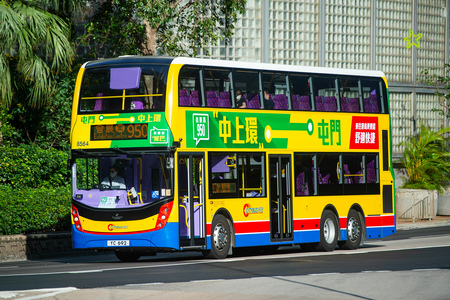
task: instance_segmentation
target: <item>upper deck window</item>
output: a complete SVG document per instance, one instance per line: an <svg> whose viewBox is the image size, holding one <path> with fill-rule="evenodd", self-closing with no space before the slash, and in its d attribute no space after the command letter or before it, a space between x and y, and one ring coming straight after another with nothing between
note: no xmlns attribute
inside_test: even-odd
<svg viewBox="0 0 450 300"><path fill-rule="evenodd" d="M165 95L168 66L164 65L151 65L131 66L127 66L116 66L96 68L91 69L87 68L84 76L80 94L80 104L79 108L80 112L113 112L137 110L165 111Z"/></svg>

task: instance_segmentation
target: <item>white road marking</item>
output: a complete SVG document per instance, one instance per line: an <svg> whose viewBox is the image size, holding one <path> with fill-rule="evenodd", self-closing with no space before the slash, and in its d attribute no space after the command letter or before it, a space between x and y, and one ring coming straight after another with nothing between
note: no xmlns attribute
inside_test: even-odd
<svg viewBox="0 0 450 300"><path fill-rule="evenodd" d="M379 252L385 252L411 250L436 248L439 247L450 247L450 235L445 235L445 236L429 238L430 244L422 246L415 245L414 240L382 241L374 241L366 242L366 247L355 250L339 250L331 252L305 252L281 254L257 256L253 257L233 258L218 260L211 259L211 260L202 259L186 262L131 266L123 267L73 271L67 271L34 273L12 274L8 274L0 275L0 277L10 277L33 276L71 274L97 273L113 271L140 269L151 269L167 267L172 267L192 265L202 264L223 263L231 263L241 261L257 260L280 259L290 259L300 257L311 257L335 255L340 255L344 254L349 255L355 255ZM421 243L423 244L426 238L422 238Z"/></svg>

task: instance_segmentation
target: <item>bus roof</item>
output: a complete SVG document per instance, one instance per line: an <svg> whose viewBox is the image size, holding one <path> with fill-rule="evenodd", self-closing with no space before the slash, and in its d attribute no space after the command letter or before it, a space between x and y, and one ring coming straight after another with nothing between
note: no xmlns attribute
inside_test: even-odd
<svg viewBox="0 0 450 300"><path fill-rule="evenodd" d="M317 74L332 74L360 76L381 77L385 77L384 73L380 71L369 70L347 69L333 68L317 67L293 65L287 65L263 63L236 61L206 59L183 57L173 59L172 64L183 64L196 65L235 68L241 68L259 70L281 71L290 72L319 73Z"/></svg>
<svg viewBox="0 0 450 300"><path fill-rule="evenodd" d="M239 68L259 70L294 72L300 72L314 74L351 75L354 76L381 77L385 77L384 73L380 71L372 70L346 69L307 66L289 65L274 64L250 62L224 60L183 57L166 57L144 56L137 56L131 55L129 56L121 56L117 58L106 59L88 62L83 65L83 67L100 67L106 65L112 65L125 63L130 64L150 63L177 64L183 64L216 67L235 68Z"/></svg>

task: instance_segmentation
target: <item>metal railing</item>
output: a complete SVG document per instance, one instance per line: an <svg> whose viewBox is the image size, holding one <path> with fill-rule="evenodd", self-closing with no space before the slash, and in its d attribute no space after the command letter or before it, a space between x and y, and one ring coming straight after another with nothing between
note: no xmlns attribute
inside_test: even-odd
<svg viewBox="0 0 450 300"><path fill-rule="evenodd" d="M422 220L427 219L431 221L432 217L432 201L430 196L426 196L426 197L419 201L415 203L398 218L412 219L414 223L416 219Z"/></svg>

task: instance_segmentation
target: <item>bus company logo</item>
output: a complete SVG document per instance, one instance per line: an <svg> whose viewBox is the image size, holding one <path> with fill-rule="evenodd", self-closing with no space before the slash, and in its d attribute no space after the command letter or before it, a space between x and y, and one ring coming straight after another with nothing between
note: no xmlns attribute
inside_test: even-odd
<svg viewBox="0 0 450 300"><path fill-rule="evenodd" d="M203 140L209 140L210 136L209 121L209 115L207 114L203 114L195 113L192 115L193 121L192 120L193 126L193 138L195 141L197 146L200 141Z"/></svg>
<svg viewBox="0 0 450 300"><path fill-rule="evenodd" d="M127 225L123 226L118 226L113 224L109 224L107 227L109 231L119 230L123 230L128 229L128 226Z"/></svg>
<svg viewBox="0 0 450 300"><path fill-rule="evenodd" d="M249 204L248 203L244 205L243 209L243 213L245 217L248 217L249 214L262 214L264 209L263 207L253 207Z"/></svg>
<svg viewBox="0 0 450 300"><path fill-rule="evenodd" d="M378 117L365 117L353 116L352 119L352 123L350 141L350 149L379 149Z"/></svg>

